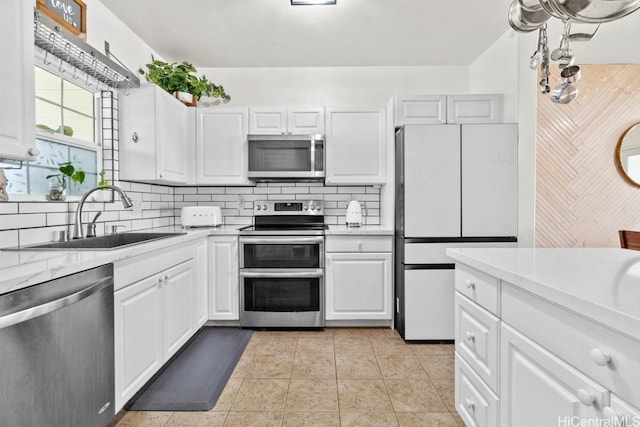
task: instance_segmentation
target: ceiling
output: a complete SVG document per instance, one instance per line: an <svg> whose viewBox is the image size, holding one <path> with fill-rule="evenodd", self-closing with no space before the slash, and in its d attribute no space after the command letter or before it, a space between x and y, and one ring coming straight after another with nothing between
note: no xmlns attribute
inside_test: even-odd
<svg viewBox="0 0 640 427"><path fill-rule="evenodd" d="M184 0L179 2L167 0L100 0L107 7L167 61L189 61L197 67L307 67L468 65L508 29L507 14L510 0L337 0L337 6L291 6L289 0Z"/></svg>

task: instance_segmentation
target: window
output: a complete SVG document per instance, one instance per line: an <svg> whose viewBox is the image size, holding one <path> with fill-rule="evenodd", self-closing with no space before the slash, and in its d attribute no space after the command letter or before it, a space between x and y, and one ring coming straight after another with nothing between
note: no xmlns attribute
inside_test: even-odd
<svg viewBox="0 0 640 427"><path fill-rule="evenodd" d="M64 79L65 71L58 75L36 66L35 71L35 85L36 145L40 153L35 161L24 164L21 169L7 169L5 173L9 181L7 190L11 194L45 195L48 191L49 181L46 176L59 173L58 168L61 163L71 162L76 169L81 169L86 173L83 184L72 183L67 177L67 190L69 195L81 195L98 183L98 164L101 164L101 150L97 143L96 96L92 91L82 86L82 78L74 79L72 70L67 70L69 80ZM79 80L77 85L72 80Z"/></svg>

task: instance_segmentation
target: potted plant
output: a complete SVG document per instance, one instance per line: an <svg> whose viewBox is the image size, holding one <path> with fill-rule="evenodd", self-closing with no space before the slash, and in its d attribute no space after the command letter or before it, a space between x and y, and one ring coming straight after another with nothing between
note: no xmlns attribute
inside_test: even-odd
<svg viewBox="0 0 640 427"><path fill-rule="evenodd" d="M74 167L71 162L66 162L59 165L59 173L46 176L46 179L56 178L49 182L49 190L48 199L51 201L62 201L66 200L67 177L74 183L83 184L85 177L85 173L81 170Z"/></svg>
<svg viewBox="0 0 640 427"><path fill-rule="evenodd" d="M92 193L92 200L95 202L106 202L111 201L111 189L104 189L102 190L96 191ZM109 181L105 177L105 171L103 170L98 174L99 178L97 184L98 187L108 185Z"/></svg>
<svg viewBox="0 0 640 427"><path fill-rule="evenodd" d="M169 63L156 59L152 57L152 63L146 64L147 70L139 69L140 74L145 75L146 79L154 83L166 91L174 95L184 103L190 106L195 106L197 101L203 96L207 96L215 98L220 98L224 101L229 101L230 97L221 85L217 85L208 80L203 74L200 78L197 74L197 70L193 65L185 61L178 63Z"/></svg>

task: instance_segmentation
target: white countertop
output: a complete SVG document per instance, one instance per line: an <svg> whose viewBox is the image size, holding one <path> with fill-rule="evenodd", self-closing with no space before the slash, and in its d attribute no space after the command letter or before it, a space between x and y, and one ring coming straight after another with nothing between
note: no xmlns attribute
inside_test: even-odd
<svg viewBox="0 0 640 427"><path fill-rule="evenodd" d="M393 228L385 227L378 225L365 225L358 227L348 227L345 225L329 225L328 230L324 233L327 235L393 235L394 231Z"/></svg>
<svg viewBox="0 0 640 427"><path fill-rule="evenodd" d="M148 230L135 230L134 232L144 231L159 232L170 232L187 233L172 237L148 242L113 250L72 250L16 251L0 250L0 294L6 293L63 276L135 256L151 251L165 248L212 235L229 235L237 234L237 230L241 225L230 225L211 228L194 228L185 230L180 227L165 227Z"/></svg>
<svg viewBox="0 0 640 427"><path fill-rule="evenodd" d="M566 308L582 316L590 319L640 340L640 251L610 248L524 248L458 249L448 248L446 254L455 260L499 278L533 294Z"/></svg>

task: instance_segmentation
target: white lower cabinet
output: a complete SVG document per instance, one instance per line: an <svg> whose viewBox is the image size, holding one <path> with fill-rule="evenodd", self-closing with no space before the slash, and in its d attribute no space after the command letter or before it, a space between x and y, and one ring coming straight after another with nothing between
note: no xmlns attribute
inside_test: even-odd
<svg viewBox="0 0 640 427"><path fill-rule="evenodd" d="M239 275L238 252L238 237L234 235L229 236L213 236L209 237L209 255L210 265L214 266L209 273L209 319L214 320L239 320Z"/></svg>
<svg viewBox="0 0 640 427"><path fill-rule="evenodd" d="M479 378L474 370L461 358L459 354L455 355L455 405L457 411L465 423L467 427L494 427L498 426L500 400L498 396Z"/></svg>
<svg viewBox="0 0 640 427"><path fill-rule="evenodd" d="M609 392L552 354L503 323L501 331L502 335L501 353L503 362L503 370L501 382L501 394L503 410L501 416L501 426L533 427L561 425L569 425L570 419L594 420L601 417L603 408L609 405Z"/></svg>
<svg viewBox="0 0 640 427"><path fill-rule="evenodd" d="M186 245L173 249L156 251L115 263L114 270L115 291L114 296L115 376L116 412L120 410L124 405L197 330L194 318L194 304L196 292L196 261L194 255L194 246Z"/></svg>
<svg viewBox="0 0 640 427"><path fill-rule="evenodd" d="M326 296L325 315L326 320L390 320L392 316L392 256L391 252L392 240L391 236L326 236L325 292ZM388 252L379 251L388 249Z"/></svg>
<svg viewBox="0 0 640 427"><path fill-rule="evenodd" d="M497 277L463 264L456 264L456 409L467 426L522 427L589 425L633 426L640 425L640 411L637 407L640 369L636 359L640 349L640 342L537 296ZM499 419L493 415L499 406Z"/></svg>

